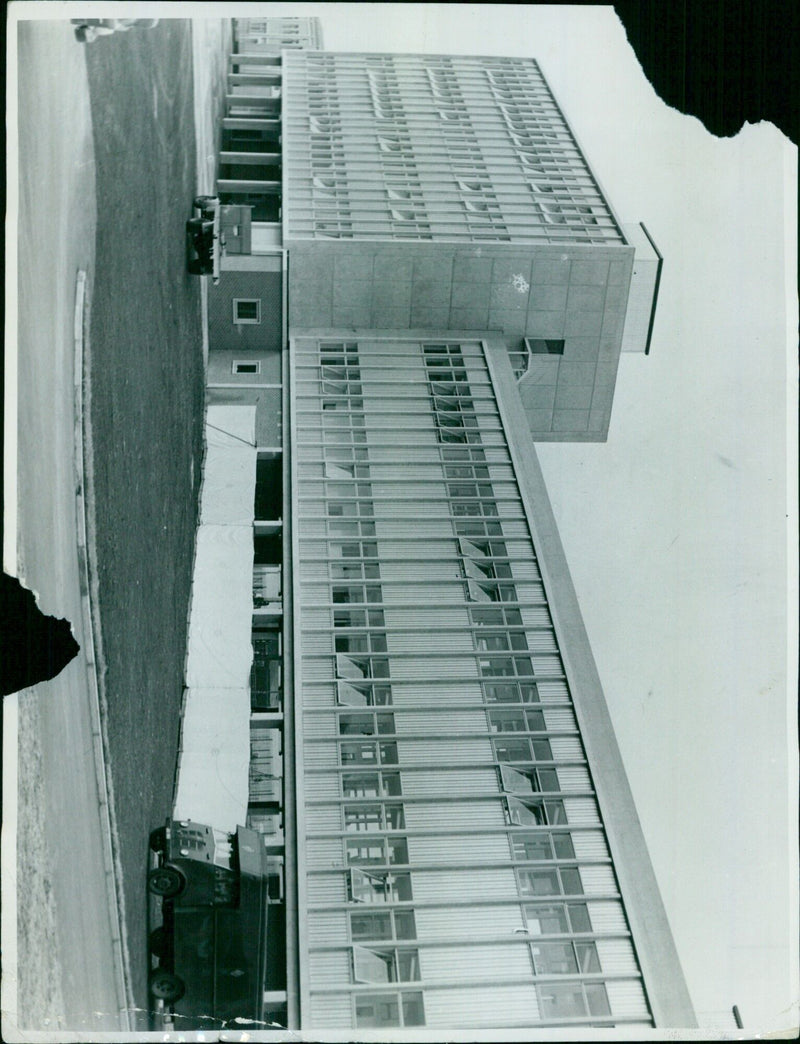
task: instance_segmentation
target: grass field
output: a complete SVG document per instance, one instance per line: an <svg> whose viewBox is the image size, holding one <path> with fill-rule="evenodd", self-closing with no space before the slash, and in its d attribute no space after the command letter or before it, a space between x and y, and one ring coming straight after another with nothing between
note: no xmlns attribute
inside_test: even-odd
<svg viewBox="0 0 800 1044"><path fill-rule="evenodd" d="M170 813L176 758L201 457L204 384L199 280L186 275L184 229L196 183L190 22L167 19L151 30L127 32L99 40L86 48L96 165L97 223L96 258L89 333L91 413L99 606L106 669L104 680L108 736L134 994L138 1004L146 1004L145 876L148 832Z"/></svg>

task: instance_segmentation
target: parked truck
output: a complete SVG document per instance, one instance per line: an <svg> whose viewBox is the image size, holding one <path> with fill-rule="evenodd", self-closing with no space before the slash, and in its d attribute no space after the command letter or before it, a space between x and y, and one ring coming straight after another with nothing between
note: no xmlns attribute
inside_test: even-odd
<svg viewBox="0 0 800 1044"><path fill-rule="evenodd" d="M281 1009L281 982L285 985L283 962L277 959L283 944L282 862L268 853L263 836L240 825L232 835L197 822L171 820L151 834L148 880L150 927L155 924L160 906L160 923L149 932L150 967L149 988L153 1011L159 1013L162 1023L171 1019L177 1030L270 1026L278 1028Z"/></svg>

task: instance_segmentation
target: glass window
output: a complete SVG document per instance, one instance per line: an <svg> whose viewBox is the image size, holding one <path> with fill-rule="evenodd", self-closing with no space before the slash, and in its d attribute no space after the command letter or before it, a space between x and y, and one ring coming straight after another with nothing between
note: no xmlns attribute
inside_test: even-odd
<svg viewBox="0 0 800 1044"><path fill-rule="evenodd" d="M570 931L566 908L563 904L543 905L529 905L524 905L525 920L530 933L538 935L565 934Z"/></svg>
<svg viewBox="0 0 800 1044"><path fill-rule="evenodd" d="M587 1015L587 1006L581 985L577 984L550 984L537 986L540 1012L544 1018L563 1019Z"/></svg>
<svg viewBox="0 0 800 1044"><path fill-rule="evenodd" d="M405 1026L425 1026L425 1021L423 998L422 993L417 993L403 992L402 997L402 1002L403 1022Z"/></svg>
<svg viewBox="0 0 800 1044"><path fill-rule="evenodd" d="M376 995L355 996L355 1024L357 1028L375 1028L400 1025L399 1006L399 996L391 994L380 994Z"/></svg>
<svg viewBox="0 0 800 1044"><path fill-rule="evenodd" d="M606 1016L611 1014L606 988L603 983L587 983L583 986L590 1015Z"/></svg>
<svg viewBox="0 0 800 1044"><path fill-rule="evenodd" d="M392 921L390 912L354 912L350 914L351 939L356 940L384 940L392 938Z"/></svg>
<svg viewBox="0 0 800 1044"><path fill-rule="evenodd" d="M354 981L373 983L395 982L398 978L394 950L378 951L359 946L353 946L353 969Z"/></svg>
<svg viewBox="0 0 800 1044"><path fill-rule="evenodd" d="M256 324L260 324L261 320L261 299L233 299L233 323L239 325Z"/></svg>
<svg viewBox="0 0 800 1044"><path fill-rule="evenodd" d="M549 942L537 944L531 947L531 951L536 974L574 974L579 970L572 944L565 942Z"/></svg>

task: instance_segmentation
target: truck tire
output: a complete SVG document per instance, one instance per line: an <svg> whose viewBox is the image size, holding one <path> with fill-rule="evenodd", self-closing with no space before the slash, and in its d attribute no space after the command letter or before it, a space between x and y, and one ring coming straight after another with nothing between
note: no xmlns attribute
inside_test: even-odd
<svg viewBox="0 0 800 1044"><path fill-rule="evenodd" d="M149 989L152 996L169 1004L177 1001L185 994L185 985L179 977L168 971L160 969L151 974L149 982Z"/></svg>
<svg viewBox="0 0 800 1044"><path fill-rule="evenodd" d="M185 888L185 880L182 874L175 868L168 865L150 871L147 878L148 889L152 894L168 899L176 896Z"/></svg>

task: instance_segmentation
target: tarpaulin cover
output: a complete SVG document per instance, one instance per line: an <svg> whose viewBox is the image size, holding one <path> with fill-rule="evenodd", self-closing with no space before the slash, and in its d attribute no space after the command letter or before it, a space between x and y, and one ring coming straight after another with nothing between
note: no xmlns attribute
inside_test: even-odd
<svg viewBox="0 0 800 1044"><path fill-rule="evenodd" d="M255 406L210 406L205 430L207 447L201 490L200 511L190 609L186 674L186 695L179 756L177 789L174 816L179 819L193 819L231 832L245 820L248 799L250 691L249 681L252 658L251 632L253 604L253 513L256 468Z"/></svg>

